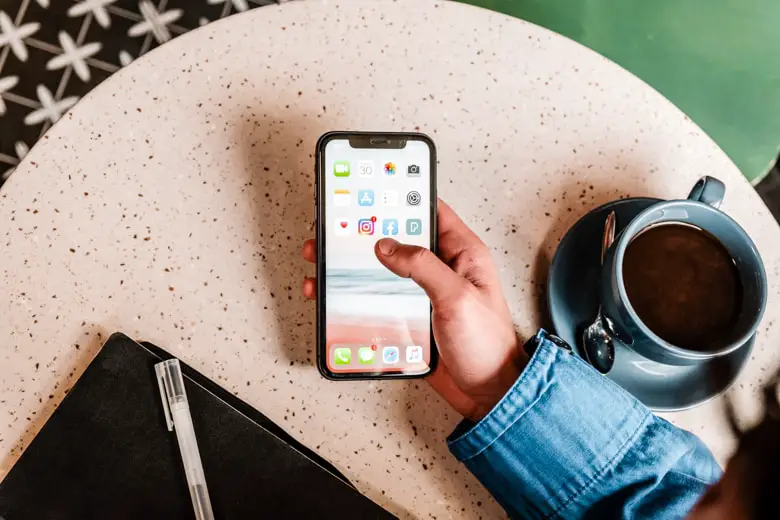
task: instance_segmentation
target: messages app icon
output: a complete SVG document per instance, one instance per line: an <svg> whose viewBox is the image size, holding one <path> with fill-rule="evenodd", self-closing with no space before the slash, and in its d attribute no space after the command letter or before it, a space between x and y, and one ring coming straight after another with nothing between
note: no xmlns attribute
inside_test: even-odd
<svg viewBox="0 0 780 520"><path fill-rule="evenodd" d="M373 346L371 347L360 347L358 351L358 359L360 364L373 364L375 357L375 348L377 348Z"/></svg>

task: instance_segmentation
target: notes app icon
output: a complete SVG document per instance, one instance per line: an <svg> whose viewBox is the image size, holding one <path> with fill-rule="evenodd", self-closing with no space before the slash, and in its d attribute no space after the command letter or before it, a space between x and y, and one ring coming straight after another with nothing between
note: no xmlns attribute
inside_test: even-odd
<svg viewBox="0 0 780 520"><path fill-rule="evenodd" d="M349 190L344 189L334 190L334 206L344 207L349 206L351 202L351 194Z"/></svg>

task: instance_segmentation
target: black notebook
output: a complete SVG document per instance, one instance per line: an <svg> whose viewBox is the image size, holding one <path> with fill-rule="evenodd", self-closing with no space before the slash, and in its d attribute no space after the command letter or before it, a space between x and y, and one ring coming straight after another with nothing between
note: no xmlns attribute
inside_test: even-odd
<svg viewBox="0 0 780 520"><path fill-rule="evenodd" d="M193 510L175 434L168 431L153 367L156 362L173 357L155 345L137 343L123 335L114 333L0 485L0 518L7 520L34 519L193 519ZM338 471L318 455L301 445L262 414L189 367L182 365L195 430L216 519L303 518L385 519L394 517L354 489Z"/></svg>

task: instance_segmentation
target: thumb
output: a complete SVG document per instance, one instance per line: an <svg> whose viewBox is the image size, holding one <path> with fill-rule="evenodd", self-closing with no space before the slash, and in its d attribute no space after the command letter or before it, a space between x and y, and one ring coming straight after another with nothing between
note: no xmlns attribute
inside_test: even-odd
<svg viewBox="0 0 780 520"><path fill-rule="evenodd" d="M440 260L431 250L418 246L402 244L392 239L386 238L376 242L375 253L379 261L392 272L400 277L411 278L423 289L434 304L438 301L442 301L460 290L462 285L465 281Z"/></svg>

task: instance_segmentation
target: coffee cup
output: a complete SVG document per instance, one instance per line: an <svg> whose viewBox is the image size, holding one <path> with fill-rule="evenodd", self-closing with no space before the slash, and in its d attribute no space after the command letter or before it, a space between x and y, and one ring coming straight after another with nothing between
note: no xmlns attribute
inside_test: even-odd
<svg viewBox="0 0 780 520"><path fill-rule="evenodd" d="M626 224L605 256L600 283L600 298L608 332L615 340L645 357L668 365L691 365L729 354L744 345L756 332L765 309L767 300L767 278L763 263L755 245L744 229L725 213L719 210L725 191L723 183L713 177L703 177L694 186L687 199L662 201L648 207ZM711 247L714 255L711 263L701 263L702 269L698 271L689 263L684 265L692 272L678 287L655 283L647 289L654 299L649 299L638 293L636 278L645 271L635 269L636 259L626 263L627 258L653 258L652 235L676 233L681 234L674 240L685 240L687 230L701 234L702 247ZM697 297L723 300L723 305L707 301L707 311L701 316L724 326L703 344L694 346L678 338L688 338L685 327L670 336L664 328L663 312L668 312L668 322L676 322L678 329L688 318L683 310L675 315L676 309L688 309ZM662 276L667 265L655 266L648 264L646 273ZM695 285L699 279L711 280L690 295L677 292L700 287ZM719 269L733 269L733 284L729 279L728 271L722 278L714 278ZM707 312L732 312L729 323ZM658 312L640 312L649 301L658 306ZM717 261L718 248L722 249L729 265ZM691 327L700 322L707 323L692 316ZM668 241L659 244L673 248L673 243ZM733 298L728 297L732 288L735 292ZM675 273L666 271L672 280Z"/></svg>

